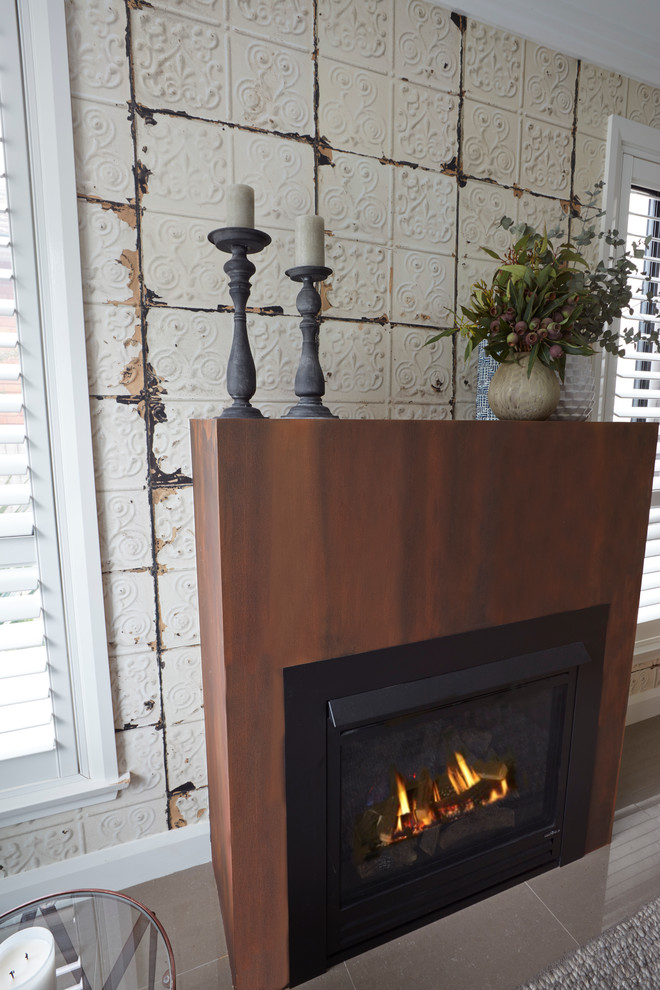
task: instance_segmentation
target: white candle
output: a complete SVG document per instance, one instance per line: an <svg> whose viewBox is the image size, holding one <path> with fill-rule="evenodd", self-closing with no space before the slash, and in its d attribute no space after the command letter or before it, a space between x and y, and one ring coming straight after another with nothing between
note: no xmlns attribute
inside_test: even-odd
<svg viewBox="0 0 660 990"><path fill-rule="evenodd" d="M0 944L0 990L55 990L56 986L54 940L50 930L39 927L33 927L17 932Z"/></svg>
<svg viewBox="0 0 660 990"><path fill-rule="evenodd" d="M228 187L227 194L227 227L233 227L254 228L254 190L250 185L236 184Z"/></svg>
<svg viewBox="0 0 660 990"><path fill-rule="evenodd" d="M295 226L296 248L296 266L325 266L324 235L324 217L317 215L297 216Z"/></svg>

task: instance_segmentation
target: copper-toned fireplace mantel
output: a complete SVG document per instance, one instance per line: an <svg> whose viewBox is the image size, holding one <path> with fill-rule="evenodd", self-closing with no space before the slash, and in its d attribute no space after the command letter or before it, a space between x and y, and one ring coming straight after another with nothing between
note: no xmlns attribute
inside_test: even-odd
<svg viewBox="0 0 660 990"><path fill-rule="evenodd" d="M281 990L289 979L284 754L283 668L603 604L610 604L596 766L589 813L588 849L609 842L627 699L656 436L650 424L309 421L251 421L222 419L192 422L195 509L213 857L235 986L240 990Z"/></svg>

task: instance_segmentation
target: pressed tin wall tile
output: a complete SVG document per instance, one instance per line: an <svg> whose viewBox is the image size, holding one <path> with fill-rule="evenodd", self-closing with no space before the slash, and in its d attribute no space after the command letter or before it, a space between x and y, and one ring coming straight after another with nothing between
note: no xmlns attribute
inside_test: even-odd
<svg viewBox="0 0 660 990"><path fill-rule="evenodd" d="M138 394L143 384L142 343L139 316L134 307L87 303L84 308L88 380L89 393L93 395L125 395Z"/></svg>
<svg viewBox="0 0 660 990"><path fill-rule="evenodd" d="M196 787L202 787L208 783L204 729L204 721L182 722L168 727L167 736L168 781L170 790L180 787L184 784L191 783Z"/></svg>
<svg viewBox="0 0 660 990"><path fill-rule="evenodd" d="M118 797L112 801L94 807L94 811L116 811L122 806L141 805L146 802L164 797L166 792L166 779L162 730L153 726L148 726L116 732L119 773L130 773L130 784L119 793Z"/></svg>
<svg viewBox="0 0 660 990"><path fill-rule="evenodd" d="M652 87L634 80L628 80L628 87L626 116L630 119L656 128L660 127L660 89Z"/></svg>
<svg viewBox="0 0 660 990"><path fill-rule="evenodd" d="M147 338L150 364L155 377L170 399L217 399L226 397L226 367L232 341L233 313L197 312L171 308L151 307L147 315Z"/></svg>
<svg viewBox="0 0 660 990"><path fill-rule="evenodd" d="M582 63L580 72L577 121L579 131L604 140L607 134L607 119L610 114L624 115L626 105L628 81L620 75L587 63Z"/></svg>
<svg viewBox="0 0 660 990"><path fill-rule="evenodd" d="M526 41L525 46L525 61L523 107L527 114L542 119L549 119L563 126L571 128L573 121L577 61L545 47Z"/></svg>
<svg viewBox="0 0 660 990"><path fill-rule="evenodd" d="M455 164L458 150L458 97L440 92L405 81L397 80L394 85L394 133L393 154L395 159L439 169L444 165L451 166Z"/></svg>
<svg viewBox="0 0 660 990"><path fill-rule="evenodd" d="M524 188L551 195L568 197L570 193L570 173L573 142L571 131L566 128L560 128L550 124L540 122L526 116L522 119L521 142L520 183Z"/></svg>
<svg viewBox="0 0 660 990"><path fill-rule="evenodd" d="M100 96L107 100L126 102L130 97L129 67L126 57L125 37L126 25L126 9L123 0L108 0L102 3L97 0L66 0L65 9L66 13L71 91L75 95Z"/></svg>
<svg viewBox="0 0 660 990"><path fill-rule="evenodd" d="M486 247L499 253L506 251L510 245L511 236L500 224L503 217L517 218L518 200L512 189L504 189L489 183L469 179L459 191L460 212L458 245L459 257L468 256L478 260L486 261L487 255L480 248Z"/></svg>
<svg viewBox="0 0 660 990"><path fill-rule="evenodd" d="M37 823L40 827L26 829L25 825L3 829L0 835L0 877L12 876L24 871L74 858L83 854L85 849L82 824L74 812L66 816L58 816L51 824Z"/></svg>
<svg viewBox="0 0 660 990"><path fill-rule="evenodd" d="M157 654L154 650L115 655L110 662L111 685L113 701L115 729L125 729L148 725L155 725L160 719L160 685Z"/></svg>
<svg viewBox="0 0 660 990"><path fill-rule="evenodd" d="M319 212L324 216L327 226L334 234L374 243L388 244L391 240L392 210L392 187L395 168L373 159L351 154L335 154L331 164L319 169Z"/></svg>
<svg viewBox="0 0 660 990"><path fill-rule="evenodd" d="M458 93L460 73L460 46L461 38L459 26L452 20L450 11L423 0L396 0L394 11L395 36L394 49L394 67L396 76L449 92Z"/></svg>
<svg viewBox="0 0 660 990"><path fill-rule="evenodd" d="M391 418L397 420L431 420L435 421L452 419L451 406L447 404L392 403L391 408Z"/></svg>
<svg viewBox="0 0 660 990"><path fill-rule="evenodd" d="M312 147L305 143L235 129L233 136L234 176L240 176L240 182L253 186L255 191L255 226L268 232L274 227L293 230L296 216L314 213L314 156Z"/></svg>
<svg viewBox="0 0 660 990"><path fill-rule="evenodd" d="M115 808L96 814L89 814L83 821L86 851L91 852L122 843L139 839L164 831L167 827L166 805L161 798L150 801L146 801L137 806Z"/></svg>
<svg viewBox="0 0 660 990"><path fill-rule="evenodd" d="M73 98L72 109L77 193L118 202L125 202L135 198L133 167L134 159L130 120L126 106L116 106Z"/></svg>
<svg viewBox="0 0 660 990"><path fill-rule="evenodd" d="M154 496L154 532L156 544L156 558L158 563L167 567L195 567L195 547L192 486L187 486L173 489L158 489Z"/></svg>
<svg viewBox="0 0 660 990"><path fill-rule="evenodd" d="M130 491L98 491L97 496L101 560L103 571L126 569L130 570L150 567L152 563L152 546L150 538L150 515L148 494L146 489Z"/></svg>
<svg viewBox="0 0 660 990"><path fill-rule="evenodd" d="M231 38L230 52L232 85L228 119L235 123L286 133L310 134L313 130L314 120L312 99L313 93L313 62L309 51L273 44L264 38L256 38L235 31Z"/></svg>
<svg viewBox="0 0 660 990"><path fill-rule="evenodd" d="M389 393L389 374L391 355L391 331L389 327L376 324L330 321L323 322L320 340L320 360L326 377L326 397L330 402L333 398L344 400L381 400Z"/></svg>
<svg viewBox="0 0 660 990"><path fill-rule="evenodd" d="M589 135L577 134L576 141L574 179L574 195L584 203L586 199L586 193L595 190L595 184L604 178L606 147L606 142Z"/></svg>
<svg viewBox="0 0 660 990"><path fill-rule="evenodd" d="M103 574L104 599L109 652L113 655L124 654L152 649L155 644L155 615L153 579L150 573L122 571Z"/></svg>
<svg viewBox="0 0 660 990"><path fill-rule="evenodd" d="M192 474L189 421L193 419L213 418L219 416L225 406L231 404L231 398L226 394L219 394L215 401L205 401L193 402L181 400L167 400L163 402L160 412L160 417L153 430L152 449L157 468L167 481L182 478L189 479Z"/></svg>
<svg viewBox="0 0 660 990"><path fill-rule="evenodd" d="M292 43L311 51L313 44L313 10L311 5L304 0L242 0L242 2L232 2L227 5L230 26L255 35L261 35L272 41Z"/></svg>
<svg viewBox="0 0 660 990"><path fill-rule="evenodd" d="M457 185L455 177L418 169L408 166L393 168L394 181L393 238L396 247L431 249L449 254L453 249L455 237L456 209L456 191Z"/></svg>
<svg viewBox="0 0 660 990"><path fill-rule="evenodd" d="M392 157L392 82L367 69L360 69L319 56L319 87L320 92L319 125L321 136L335 149L348 150L367 155Z"/></svg>
<svg viewBox="0 0 660 990"><path fill-rule="evenodd" d="M146 484L147 477L145 424L136 405L120 404L111 399L90 399L93 449L97 491L105 491L143 488Z"/></svg>
<svg viewBox="0 0 660 990"><path fill-rule="evenodd" d="M136 232L133 226L111 209L98 204L79 201L79 232L82 263L82 284L84 301L92 303L136 304L137 254Z"/></svg>
<svg viewBox="0 0 660 990"><path fill-rule="evenodd" d="M196 570L170 570L158 575L158 590L160 609L161 640L164 650L182 646L186 647L199 644L199 623L197 611L197 579Z"/></svg>
<svg viewBox="0 0 660 990"><path fill-rule="evenodd" d="M463 107L463 135L462 162L464 171L470 176L477 178L490 178L503 185L511 185L518 180L520 152L520 119L515 113L472 101L466 98Z"/></svg>
<svg viewBox="0 0 660 990"><path fill-rule="evenodd" d="M469 19L466 27L464 81L465 93L468 98L503 109L516 110L522 105L523 79L524 42L522 38Z"/></svg>
<svg viewBox="0 0 660 990"><path fill-rule="evenodd" d="M255 316L248 321L248 331L251 336L257 369L257 406L265 412L265 404L274 400L296 401L294 390L294 380L300 357L302 342L302 335L300 329L300 318Z"/></svg>
<svg viewBox="0 0 660 990"><path fill-rule="evenodd" d="M343 402L332 399L329 404L331 411L341 419L372 420L380 420L389 418L389 405L385 402Z"/></svg>
<svg viewBox="0 0 660 990"><path fill-rule="evenodd" d="M392 282L392 321L435 326L451 324L454 307L454 258L404 249L394 251Z"/></svg>
<svg viewBox="0 0 660 990"><path fill-rule="evenodd" d="M170 649L163 652L161 660L163 691L163 700L166 724L170 727L178 722L200 720L203 712L201 650L199 646L191 646Z"/></svg>
<svg viewBox="0 0 660 990"><path fill-rule="evenodd" d="M379 245L364 244L333 236L326 244L326 262L335 272L325 283L324 315L366 319L371 318L388 318L390 305L391 251Z"/></svg>
<svg viewBox="0 0 660 990"><path fill-rule="evenodd" d="M397 400L405 400L418 402L449 402L452 391L452 343L450 338L426 345L430 333L424 330L405 327L394 327L392 337L392 399Z"/></svg>
<svg viewBox="0 0 660 990"><path fill-rule="evenodd" d="M362 3L347 3L343 0L319 0L318 13L319 50L323 56L327 56L362 67L386 72L392 67L392 31L395 0L372 0Z"/></svg>
<svg viewBox="0 0 660 990"><path fill-rule="evenodd" d="M207 817L209 812L209 803L208 786L189 790L185 790L172 796L170 803L170 808L172 819L172 827L176 828L195 823Z"/></svg>

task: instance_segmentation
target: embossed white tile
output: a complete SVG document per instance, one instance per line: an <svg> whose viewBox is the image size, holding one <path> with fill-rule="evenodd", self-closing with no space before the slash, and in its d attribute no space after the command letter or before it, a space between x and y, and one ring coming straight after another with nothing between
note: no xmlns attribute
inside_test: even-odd
<svg viewBox="0 0 660 990"><path fill-rule="evenodd" d="M499 108L516 109L522 105L524 50L525 43L522 38L473 20L468 20L465 34L464 79L465 94L470 98Z"/></svg>
<svg viewBox="0 0 660 990"><path fill-rule="evenodd" d="M457 402L455 406L455 420L460 421L469 421L476 420L476 404L474 399Z"/></svg>
<svg viewBox="0 0 660 990"><path fill-rule="evenodd" d="M65 4L71 90L74 95L100 96L119 102L128 101L130 97L129 66L126 56L126 9L123 0L68 0Z"/></svg>
<svg viewBox="0 0 660 990"><path fill-rule="evenodd" d="M463 169L468 175L479 178L489 178L505 185L511 185L517 181L519 169L520 120L515 114L506 110L492 107L466 99L463 108Z"/></svg>
<svg viewBox="0 0 660 990"><path fill-rule="evenodd" d="M233 328L233 313L206 313L159 307L149 309L147 316L147 338L150 364L154 374L170 399L226 399L226 368L232 340Z"/></svg>
<svg viewBox="0 0 660 990"><path fill-rule="evenodd" d="M128 570L150 567L152 563L151 532L151 520L147 490L129 491L99 491L97 497L101 559L103 570Z"/></svg>
<svg viewBox="0 0 660 990"><path fill-rule="evenodd" d="M231 2L228 6L229 22L231 26L255 35L261 35L272 41L278 41L296 45L311 51L313 46L313 7L305 0L243 0L239 3Z"/></svg>
<svg viewBox="0 0 660 990"><path fill-rule="evenodd" d="M458 97L402 80L396 80L394 91L394 130L393 157L397 160L409 161L433 168L455 164L458 151Z"/></svg>
<svg viewBox="0 0 660 990"><path fill-rule="evenodd" d="M170 791L190 781L195 787L202 787L208 784L207 773L204 727L204 721L191 721L168 726L167 735L167 753L168 783Z"/></svg>
<svg viewBox="0 0 660 990"><path fill-rule="evenodd" d="M232 131L217 122L156 114L147 121L137 116L137 152L140 163L149 173L145 179L146 188L141 201L145 210L200 217L204 220L209 230L226 224L225 189L232 181Z"/></svg>
<svg viewBox="0 0 660 990"><path fill-rule="evenodd" d="M210 24L161 11L132 9L131 14L131 31L135 94L137 101L150 108L166 108L213 120L227 119L226 64L223 29Z"/></svg>
<svg viewBox="0 0 660 990"><path fill-rule="evenodd" d="M457 93L459 88L461 35L459 27L451 20L451 12L425 0L397 0L394 13L395 21L394 65L397 76L449 92Z"/></svg>
<svg viewBox="0 0 660 990"><path fill-rule="evenodd" d="M394 174L398 170L375 159L351 154L333 154L332 164L323 166L319 172L319 213L324 216L327 229L334 234L381 244L389 244L392 234L392 189Z"/></svg>
<svg viewBox="0 0 660 990"><path fill-rule="evenodd" d="M118 402L114 399L90 399L95 478L97 490L102 491L137 489L145 487L147 478L146 443L145 424L136 405Z"/></svg>
<svg viewBox="0 0 660 990"><path fill-rule="evenodd" d="M90 852L107 848L126 842L167 831L167 803L162 799L145 802L139 806L127 807L120 806L114 809L87 815L83 821L86 851Z"/></svg>
<svg viewBox="0 0 660 990"><path fill-rule="evenodd" d="M392 81L367 68L358 68L325 58L319 57L319 128L321 134L334 149L354 151L366 155L392 157Z"/></svg>
<svg viewBox="0 0 660 990"><path fill-rule="evenodd" d="M333 399L358 401L385 399L389 392L389 373L391 357L391 328L375 324L333 321L329 320L321 325L319 357L326 381L326 397L331 408Z"/></svg>
<svg viewBox="0 0 660 990"><path fill-rule="evenodd" d="M436 421L452 419L451 406L447 403L437 402L433 404L405 403L404 402L391 404L391 419L396 420L429 420Z"/></svg>
<svg viewBox="0 0 660 990"><path fill-rule="evenodd" d="M389 418L389 408L387 402L341 402L334 399L329 403L333 413L341 419L372 420L385 420Z"/></svg>
<svg viewBox="0 0 660 990"><path fill-rule="evenodd" d="M295 375L300 359L302 344L302 335L300 329L300 318L254 316L248 320L248 330L252 343L257 375L256 405L267 415L267 404L279 399L283 401L296 401L294 390Z"/></svg>
<svg viewBox="0 0 660 990"><path fill-rule="evenodd" d="M199 625L196 571L192 570L173 570L158 575L158 589L160 609L160 626L162 647L166 650L182 646L190 646L199 644Z"/></svg>
<svg viewBox="0 0 660 990"><path fill-rule="evenodd" d="M198 720L203 717L202 673L201 660L201 651L199 646L173 648L163 651L161 658L161 668L163 699L166 724L169 728L177 722Z"/></svg>
<svg viewBox="0 0 660 990"><path fill-rule="evenodd" d="M89 393L95 395L135 395L143 388L142 346L139 319L135 309L128 306L113 306L105 304L86 304L84 309Z"/></svg>
<svg viewBox="0 0 660 990"><path fill-rule="evenodd" d="M523 105L526 113L540 119L547 119L570 128L573 122L577 60L566 56L544 46L536 45L529 41L525 43L525 83Z"/></svg>
<svg viewBox="0 0 660 990"><path fill-rule="evenodd" d="M83 295L85 302L102 303L138 303L136 232L134 228L110 209L105 209L99 204L78 201L80 247L81 251Z"/></svg>
<svg viewBox="0 0 660 990"><path fill-rule="evenodd" d="M521 140L520 183L524 188L556 196L569 197L572 148L573 143L571 130L538 121L530 117L523 116L521 128Z"/></svg>
<svg viewBox="0 0 660 990"><path fill-rule="evenodd" d="M110 669L115 728L124 729L147 725L155 725L160 719L160 685L157 655L154 651L144 651L113 656L110 661Z"/></svg>
<svg viewBox="0 0 660 990"><path fill-rule="evenodd" d="M466 363L465 358L465 345L463 340L459 339L457 343L456 376L456 398L457 402L470 401L476 404L476 391L478 364L478 355L475 349Z"/></svg>
<svg viewBox="0 0 660 990"><path fill-rule="evenodd" d="M607 135L607 121L610 114L624 115L626 106L628 82L626 78L602 68L586 63L581 64L578 94L577 133L585 133L604 140Z"/></svg>
<svg viewBox="0 0 660 990"><path fill-rule="evenodd" d="M209 811L208 805L209 801L207 786L173 794L170 800L170 811L172 827L177 828L195 823L208 817Z"/></svg>
<svg viewBox="0 0 660 990"><path fill-rule="evenodd" d="M154 516L154 532L156 544L156 558L158 563L171 567L195 567L195 546L192 485L178 488L157 489L153 490Z"/></svg>
<svg viewBox="0 0 660 990"><path fill-rule="evenodd" d="M455 236L457 183L455 177L413 168L409 166L393 168L394 180L394 242L397 247L405 247L429 249L434 248L444 253L450 253L453 249Z"/></svg>
<svg viewBox="0 0 660 990"><path fill-rule="evenodd" d="M660 89L651 86L631 79L628 83L627 105L626 116L630 119L656 128L660 127Z"/></svg>
<svg viewBox="0 0 660 990"><path fill-rule="evenodd" d="M190 219L163 214L145 213L142 226L144 276L147 289L159 300L170 306L187 306L195 308L215 308L219 305L231 305L228 287L228 278L223 269L227 256L214 247L207 239L210 224L199 219ZM295 312L296 287L284 274L295 258L294 234L284 231L274 233L271 244L262 252L251 256L256 268L249 305L259 307L280 306L287 312Z"/></svg>
<svg viewBox="0 0 660 990"><path fill-rule="evenodd" d="M394 326L392 348L392 399L413 402L449 402L452 391L452 339L443 339L432 344L425 344L432 334L425 330Z"/></svg>
<svg viewBox="0 0 660 990"><path fill-rule="evenodd" d="M576 149L574 175L574 193L582 202L586 201L586 192L594 191L596 183L604 180L606 147L606 142L592 136L578 133L576 137ZM602 193L598 197L599 201Z"/></svg>
<svg viewBox="0 0 660 990"><path fill-rule="evenodd" d="M81 194L119 202L126 202L135 198L135 188L133 170L133 148L130 119L126 107L117 106L73 98L72 103L72 113L77 191Z"/></svg>
<svg viewBox="0 0 660 990"><path fill-rule="evenodd" d="M504 216L516 220L517 216L518 201L513 191L492 184L469 179L464 187L459 189L460 207L459 213L460 223L458 248L460 257L469 256L477 260L486 261L488 256L480 248L485 247L495 251L500 255L511 247L511 235L500 223Z"/></svg>
<svg viewBox="0 0 660 990"><path fill-rule="evenodd" d="M147 572L136 573L124 571L103 574L103 580L106 626L109 652L113 655L145 652L155 647L155 610L153 577Z"/></svg>
<svg viewBox="0 0 660 990"><path fill-rule="evenodd" d="M178 14L187 15L194 19L214 24L222 24L224 20L224 0L149 0L152 7Z"/></svg>
<svg viewBox="0 0 660 990"><path fill-rule="evenodd" d="M327 241L326 262L334 271L325 284L323 311L326 316L340 316L352 318L388 318L390 306L391 251L379 245L364 244L336 237Z"/></svg>
<svg viewBox="0 0 660 990"><path fill-rule="evenodd" d="M252 37L235 31L231 36L230 51L232 87L230 97L229 120L235 123L286 133L312 134L314 129L313 99L314 85L313 62L311 52L272 43L269 39Z"/></svg>
<svg viewBox="0 0 660 990"><path fill-rule="evenodd" d="M152 449L159 471L168 476L189 479L192 473L189 424L191 419L213 418L219 416L225 406L232 403L226 394L213 402L188 402L181 400L166 400L163 405L163 419L154 424Z"/></svg>
<svg viewBox="0 0 660 990"><path fill-rule="evenodd" d="M655 671L652 669L641 669L643 670L633 671L631 675L629 693L632 695L648 690L654 687L655 677Z"/></svg>
<svg viewBox="0 0 660 990"><path fill-rule="evenodd" d="M296 402L292 401L266 401L260 400L258 406L265 418L277 419L282 418ZM292 397L295 401L295 396Z"/></svg>
<svg viewBox="0 0 660 990"><path fill-rule="evenodd" d="M237 182L249 184L255 189L255 226L272 234L272 227L294 230L296 216L317 212L314 208L314 159L312 147L305 143L265 134L261 135L237 129L233 135L234 161L234 173Z"/></svg>
<svg viewBox="0 0 660 990"><path fill-rule="evenodd" d="M461 306L468 306L472 287L477 281L485 281L487 285L491 284L492 277L497 269L497 262L489 258L484 254L484 258L460 258L457 267L457 284L456 307L458 314L461 310Z"/></svg>
<svg viewBox="0 0 660 990"><path fill-rule="evenodd" d="M319 0L318 12L319 51L321 55L350 63L357 66L387 72L392 66L393 0L371 0L362 3L355 0Z"/></svg>
<svg viewBox="0 0 660 990"><path fill-rule="evenodd" d="M16 875L25 871L75 858L83 854L85 849L82 825L75 812L70 812L66 817L58 816L53 821L41 822L39 827L33 829L15 825L2 830L0 837L0 877Z"/></svg>
<svg viewBox="0 0 660 990"><path fill-rule="evenodd" d="M562 237L566 236L567 230L567 216L560 200L550 197L533 195L524 191L517 200L518 205L517 222L526 222L540 231L545 228L549 231L558 227L562 230Z"/></svg>
<svg viewBox="0 0 660 990"><path fill-rule="evenodd" d="M152 726L147 726L116 732L115 736L117 747L119 774L130 773L130 784L120 792L115 800L95 806L95 811L116 811L121 806L142 805L153 800L165 799L166 793L163 735L162 730Z"/></svg>
<svg viewBox="0 0 660 990"><path fill-rule="evenodd" d="M393 261L392 296L392 321L437 326L446 326L453 321L454 301L454 259L443 255L432 255L424 252L401 249L394 252Z"/></svg>

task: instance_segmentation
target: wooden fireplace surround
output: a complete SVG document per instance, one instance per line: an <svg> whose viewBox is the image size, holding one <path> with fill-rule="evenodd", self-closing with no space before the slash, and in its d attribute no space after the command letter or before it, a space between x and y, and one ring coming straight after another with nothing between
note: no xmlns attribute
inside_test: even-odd
<svg viewBox="0 0 660 990"><path fill-rule="evenodd" d="M234 985L239 990L280 990L289 983L283 689L282 668L603 604L610 604L596 762L588 822L589 851L609 842L624 726L656 441L656 428L650 424L215 420L192 422L194 489L212 847Z"/></svg>

